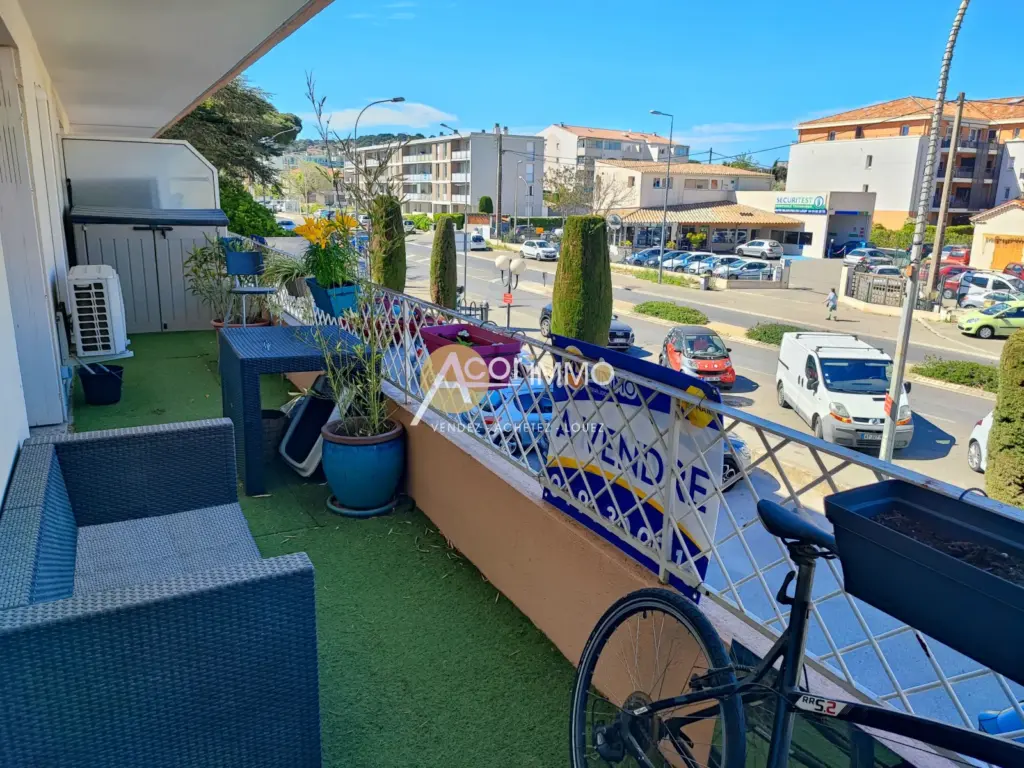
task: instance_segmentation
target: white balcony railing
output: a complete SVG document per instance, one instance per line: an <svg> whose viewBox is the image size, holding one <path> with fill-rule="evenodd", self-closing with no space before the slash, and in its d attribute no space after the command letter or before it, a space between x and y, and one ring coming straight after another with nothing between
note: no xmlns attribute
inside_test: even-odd
<svg viewBox="0 0 1024 768"><path fill-rule="evenodd" d="M402 176L405 181L429 181L433 180L433 173L425 173L411 174L407 173Z"/></svg>
<svg viewBox="0 0 1024 768"><path fill-rule="evenodd" d="M470 173L453 173L451 176L451 181L458 183L466 183L470 182Z"/></svg>
<svg viewBox="0 0 1024 768"><path fill-rule="evenodd" d="M468 195L451 195L451 202L461 204L468 204L470 199Z"/></svg>
<svg viewBox="0 0 1024 768"><path fill-rule="evenodd" d="M430 154L414 154L410 155L402 155L402 163L428 163L433 161L433 156Z"/></svg>
<svg viewBox="0 0 1024 768"><path fill-rule="evenodd" d="M745 620L770 639L779 637L789 610L776 599L785 576L794 567L783 544L765 531L756 512L756 500L766 497L805 512L827 527L822 501L828 494L893 478L954 498L962 498L964 490L859 452L846 449L744 411L616 367L610 387L587 384L571 398L615 420L630 444L617 474L589 475L586 491L575 492L580 468L601 463L612 438L570 440L572 459L551 460L547 438L539 441L531 430L494 433L479 409L456 415L427 406L439 422L478 441L481 450L507 462L510 471L532 476L550 498L573 510L572 514L664 580ZM811 609L807 662L812 671L811 694L816 679L844 688L849 695L974 729L981 711L1012 709L1024 720L1018 685L844 592L840 564L826 559L819 567ZM384 354L385 379L414 408L425 398L419 375L426 352L419 329L430 325L480 322L413 297L376 288L387 297L369 304L393 344ZM593 362L528 337L521 330L513 334L522 341L521 364L550 371L555 361L584 366ZM308 295L294 296L282 289L275 299L276 309L300 323L331 324L340 322L317 311ZM682 422L711 426L710 436L687 436L678 449L670 448ZM912 744L881 738L913 766L922 755ZM531 402L558 401L547 375L539 380ZM974 494L971 502L1016 518L1021 511ZM644 510L652 499L675 511L660 521L648 520ZM708 544L693 548L679 521L685 518ZM520 413L531 413L512 387L501 392ZM639 474L647 474L653 489L640 495L631 487ZM656 399L668 397L673 420L652 409ZM258 246L274 256L297 257L265 246ZM1002 734L1006 738L1020 738L1020 730ZM663 458L664 450L672 450L675 461ZM927 759L927 765L951 764Z"/></svg>
<svg viewBox="0 0 1024 768"><path fill-rule="evenodd" d="M432 199L432 195L430 193L412 192L410 193L405 193L404 196L406 199L416 201L428 201Z"/></svg>
<svg viewBox="0 0 1024 768"><path fill-rule="evenodd" d="M451 154L451 160L466 160L470 159L470 150L460 150L458 151L453 151Z"/></svg>

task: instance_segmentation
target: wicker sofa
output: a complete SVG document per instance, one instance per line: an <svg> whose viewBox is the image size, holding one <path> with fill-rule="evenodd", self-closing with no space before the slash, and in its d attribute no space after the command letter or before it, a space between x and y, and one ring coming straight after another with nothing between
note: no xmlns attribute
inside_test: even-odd
<svg viewBox="0 0 1024 768"><path fill-rule="evenodd" d="M238 504L232 422L218 420L28 439L21 450L0 515L0 766L319 766L321 753L313 568L305 553L262 560Z"/></svg>

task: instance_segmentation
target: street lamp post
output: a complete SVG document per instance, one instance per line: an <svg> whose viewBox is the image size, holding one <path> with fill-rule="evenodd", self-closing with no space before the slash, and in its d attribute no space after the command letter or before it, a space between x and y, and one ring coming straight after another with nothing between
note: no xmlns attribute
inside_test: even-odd
<svg viewBox="0 0 1024 768"><path fill-rule="evenodd" d="M359 160L359 154L356 148L356 141L358 137L358 127L359 121L365 111L371 107L379 104L388 103L398 103L406 101L404 97L393 97L388 99L383 99L374 101L366 105L358 114L354 124L353 133L353 153L356 176L356 185L357 191L356 198L354 202L354 212L358 224L358 191L361 184ZM344 166L342 171L344 174Z"/></svg>
<svg viewBox="0 0 1024 768"><path fill-rule="evenodd" d="M467 202L465 206L463 224L463 255L464 259L463 276L463 302L466 302L468 287L468 243L469 239L468 224L469 207ZM440 126L451 131L462 139L462 135L458 130L451 127L444 123L440 123ZM469 191L465 198L469 199ZM452 207L454 213L454 201Z"/></svg>
<svg viewBox="0 0 1024 768"><path fill-rule="evenodd" d="M518 192L519 182L522 178L519 172L519 167L524 161L519 159L516 164L516 181L514 193L514 203L513 226L513 236L517 230L518 214Z"/></svg>
<svg viewBox="0 0 1024 768"><path fill-rule="evenodd" d="M504 253L495 258L495 266L499 269L501 282L507 293L511 293L518 285L519 277L526 269L526 261L518 256L514 257ZM507 317L506 324L507 329L511 327L511 303L506 302Z"/></svg>
<svg viewBox="0 0 1024 768"><path fill-rule="evenodd" d="M663 218L661 230L660 247L658 271L658 283L662 283L663 277L663 267L666 237L665 239L665 232L667 224L667 212L669 196L669 190L671 183L671 165L673 150L672 143L673 139L674 115L657 110L650 110L650 114L660 116L665 116L670 118L670 125L667 170L667 177L665 181L665 190L663 212Z"/></svg>

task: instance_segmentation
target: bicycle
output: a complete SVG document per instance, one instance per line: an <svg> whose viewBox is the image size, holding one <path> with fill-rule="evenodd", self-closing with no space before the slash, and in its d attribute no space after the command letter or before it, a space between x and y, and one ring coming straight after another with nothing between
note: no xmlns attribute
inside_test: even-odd
<svg viewBox="0 0 1024 768"><path fill-rule="evenodd" d="M775 711L770 734L767 768L784 768L788 764L796 712L840 720L897 735L998 766L1024 766L1024 746L975 731L888 708L814 695L798 686L803 666L811 592L817 559L838 557L834 536L777 503L761 499L756 508L766 531L783 541L797 570L788 572L775 599L791 608L788 625L758 666L744 668L733 663L719 635L697 605L680 594L659 588L639 590L620 599L599 619L583 651L574 684L570 718L571 766L581 768L603 765L676 766L694 768L746 768L746 730L744 706L774 697ZM678 642L684 663L673 672L671 655ZM765 682L779 660L781 664L773 682ZM640 649L654 649L653 663ZM596 691L596 677L609 698ZM680 689L679 695L661 695Z"/></svg>

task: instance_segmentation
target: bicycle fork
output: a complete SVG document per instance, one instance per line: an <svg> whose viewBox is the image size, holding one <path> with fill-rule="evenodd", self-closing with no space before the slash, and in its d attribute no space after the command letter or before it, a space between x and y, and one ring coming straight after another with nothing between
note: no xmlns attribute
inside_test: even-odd
<svg viewBox="0 0 1024 768"><path fill-rule="evenodd" d="M802 554L798 546L790 546L791 556L798 567L794 597L789 597L786 593L793 576L792 570L785 579L777 597L778 603L791 606L788 631L789 639L785 649L776 689L780 692L777 698L769 752L766 768L787 768L795 714L791 694L796 691L804 656L811 596L815 567L815 557Z"/></svg>

